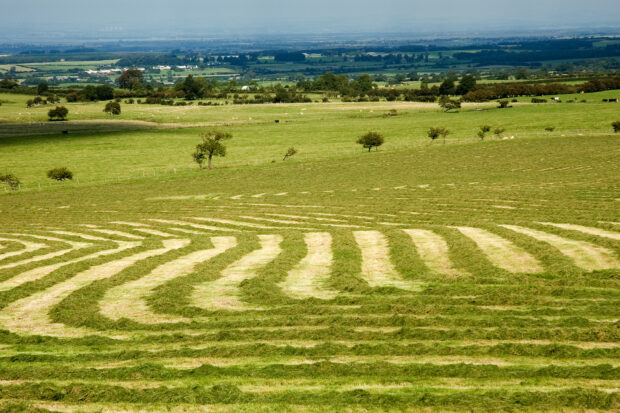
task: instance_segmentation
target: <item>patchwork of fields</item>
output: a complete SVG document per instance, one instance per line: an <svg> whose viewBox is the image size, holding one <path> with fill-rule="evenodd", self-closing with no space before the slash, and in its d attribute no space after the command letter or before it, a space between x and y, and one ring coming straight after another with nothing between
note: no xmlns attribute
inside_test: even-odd
<svg viewBox="0 0 620 413"><path fill-rule="evenodd" d="M283 163L220 169L193 175L9 194L0 198L0 407L90 411L273 411L496 410L612 411L620 408L620 243L618 138L604 131L611 117L605 123L597 133L554 135L488 142L464 141L459 145L342 154ZM380 122L416 122L414 114L396 120L380 118ZM28 163L25 149L13 161L21 167ZM71 141L66 141L63 151L71 154Z"/></svg>

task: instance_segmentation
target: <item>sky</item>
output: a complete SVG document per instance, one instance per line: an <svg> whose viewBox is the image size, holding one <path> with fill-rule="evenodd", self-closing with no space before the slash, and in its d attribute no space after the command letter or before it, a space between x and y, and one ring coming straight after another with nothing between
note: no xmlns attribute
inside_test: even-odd
<svg viewBox="0 0 620 413"><path fill-rule="evenodd" d="M410 33L435 32L481 32L506 29L544 30L550 28L581 28L609 26L620 27L620 0L354 0L162 0L0 0L0 31L5 36L12 32L48 33L53 32L80 33L87 36L141 34L146 38L172 34L185 35L277 34L294 33L319 34L324 33L399 32Z"/></svg>

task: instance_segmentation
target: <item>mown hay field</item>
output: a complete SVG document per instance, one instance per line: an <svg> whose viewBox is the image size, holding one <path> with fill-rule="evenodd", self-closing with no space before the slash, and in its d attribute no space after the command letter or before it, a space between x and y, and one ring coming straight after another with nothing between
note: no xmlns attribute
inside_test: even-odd
<svg viewBox="0 0 620 413"><path fill-rule="evenodd" d="M264 123L223 126L234 134L227 159L216 159L216 170L87 185L75 184L0 195L0 404L5 409L68 411L431 411L612 411L620 409L619 328L620 289L619 140L610 130L615 106L577 103L552 106L517 105L511 109L440 114L436 109L400 110L398 116L385 118L355 105L335 105L321 118L319 105L285 124ZM3 139L0 154L23 179L40 179L48 165L62 164L86 176L122 168L186 165L200 128L174 128ZM354 137L369 128L385 132L389 143L370 154L354 146ZM478 123L508 125L514 121L514 139L474 140ZM421 130L436 123L454 127L456 135L446 145L427 142ZM284 106L226 107L227 111L283 111ZM282 163L281 156L292 143L307 154ZM558 125L558 132L544 132L546 124Z"/></svg>

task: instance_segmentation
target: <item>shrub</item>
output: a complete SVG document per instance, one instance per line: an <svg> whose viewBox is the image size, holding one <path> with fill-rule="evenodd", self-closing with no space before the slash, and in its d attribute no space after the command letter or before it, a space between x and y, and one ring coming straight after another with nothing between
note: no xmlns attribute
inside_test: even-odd
<svg viewBox="0 0 620 413"><path fill-rule="evenodd" d="M505 128L502 127L498 127L494 129L494 133L498 138L504 133L505 129Z"/></svg>
<svg viewBox="0 0 620 413"><path fill-rule="evenodd" d="M73 178L73 173L65 167L60 167L62 168L55 168L48 171L47 172L47 177L51 179L59 181L70 180Z"/></svg>
<svg viewBox="0 0 620 413"><path fill-rule="evenodd" d="M451 111L449 110L457 109L461 108L461 102L458 100L454 100L450 99L448 96L441 96L439 100L439 106L445 110L447 112Z"/></svg>
<svg viewBox="0 0 620 413"><path fill-rule="evenodd" d="M553 132L555 129L555 127L551 126L548 127L547 128L546 126L545 131L549 132Z"/></svg>
<svg viewBox="0 0 620 413"><path fill-rule="evenodd" d="M121 106L119 102L114 101L112 102L108 102L105 106L105 107L103 111L110 114L111 115L120 115L121 111Z"/></svg>
<svg viewBox="0 0 620 413"><path fill-rule="evenodd" d="M612 123L612 127L613 127L615 133L620 133L620 121L616 121Z"/></svg>
<svg viewBox="0 0 620 413"><path fill-rule="evenodd" d="M509 101L507 100L502 100L498 101L499 106L497 107L501 109L510 107L509 105Z"/></svg>
<svg viewBox="0 0 620 413"><path fill-rule="evenodd" d="M10 174L0 175L0 182L3 182L8 185L8 187L12 190L16 190L18 189L20 184L20 180L14 175L9 173Z"/></svg>
<svg viewBox="0 0 620 413"><path fill-rule="evenodd" d="M490 132L491 128L491 126L487 125L483 125L482 127L481 125L477 134L480 139L483 140L488 132Z"/></svg>
<svg viewBox="0 0 620 413"><path fill-rule="evenodd" d="M290 157L291 157L298 153L297 149L293 147L290 147L287 151L283 159L283 161L284 161Z"/></svg>
<svg viewBox="0 0 620 413"><path fill-rule="evenodd" d="M63 106L58 106L54 109L50 109L48 112L48 116L50 121L65 121L69 111L67 108Z"/></svg>
<svg viewBox="0 0 620 413"><path fill-rule="evenodd" d="M377 148L383 144L385 140L384 136L377 132L369 132L359 138L356 142L357 143L368 149L369 153L373 147Z"/></svg>
<svg viewBox="0 0 620 413"><path fill-rule="evenodd" d="M533 99L532 97L531 103L539 104L540 103L546 103L547 101L547 99L542 98L538 98L534 97Z"/></svg>
<svg viewBox="0 0 620 413"><path fill-rule="evenodd" d="M450 132L447 128L443 127L431 127L428 132L427 135L433 141L437 139L438 137L442 136L444 140L444 144L445 142L445 138Z"/></svg>

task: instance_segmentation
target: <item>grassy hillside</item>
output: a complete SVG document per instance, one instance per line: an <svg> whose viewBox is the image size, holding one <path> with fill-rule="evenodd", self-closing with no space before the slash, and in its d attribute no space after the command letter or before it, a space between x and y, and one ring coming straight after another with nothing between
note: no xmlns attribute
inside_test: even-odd
<svg viewBox="0 0 620 413"><path fill-rule="evenodd" d="M615 107L595 104L566 104L444 114L432 109L398 108L399 116L383 118L387 106L368 108L359 105L309 106L306 113L276 126L268 117L290 110L280 106L236 108L239 119L246 109L266 122L232 125L229 156L214 171L138 178L131 182L62 186L53 191L26 191L0 196L0 396L3 408L87 411L335 411L613 411L620 408L619 334L618 329L620 246L618 137L608 132ZM47 166L61 163L89 177L153 166L190 167L188 156L200 128L156 129L151 130L2 139L1 155L21 177L36 182ZM389 141L379 152L364 153L351 142L367 129L382 130ZM514 130L515 139L479 142L474 134L479 123L502 124ZM447 144L427 145L424 128L443 123L456 131ZM269 163L292 143L302 151L297 160ZM548 124L558 125L557 133L540 132Z"/></svg>
<svg viewBox="0 0 620 413"><path fill-rule="evenodd" d="M235 136L228 144L228 157L215 160L218 167L234 167L246 165L263 165L280 160L290 145L300 150L294 162L313 160L359 157L362 149L353 142L362 134L371 130L381 131L386 137L386 144L380 148L382 152L391 153L413 149L425 151L444 142L431 143L426 134L430 126L444 126L452 130L445 144L473 143L480 141L475 132L482 124L505 128L504 136L520 139L572 136L604 136L611 132L611 122L618 118L618 104L603 103L601 99L616 96L613 91L587 95L587 103L533 104L522 101L507 109L497 109L495 103L467 104L460 113L444 113L434 104L410 103L405 102L255 105L232 105L213 107L196 106L174 107L155 105L122 104L122 114L112 119L102 111L104 103L68 104L70 122L45 122L48 107L25 109L25 97L18 95L1 95L0 118L8 123L0 123L0 163L2 170L12 172L21 178L25 188L36 188L40 185L50 185L44 171L54 167L65 166L70 168L82 184L107 180L132 179L173 174L197 175L191 156L201 131L210 127L224 128ZM385 116L392 110L396 110L397 116ZM545 132L546 127L555 127L555 132ZM61 135L60 130L69 130L69 135ZM29 120L43 123L24 123ZM486 139L496 139L491 135Z"/></svg>

